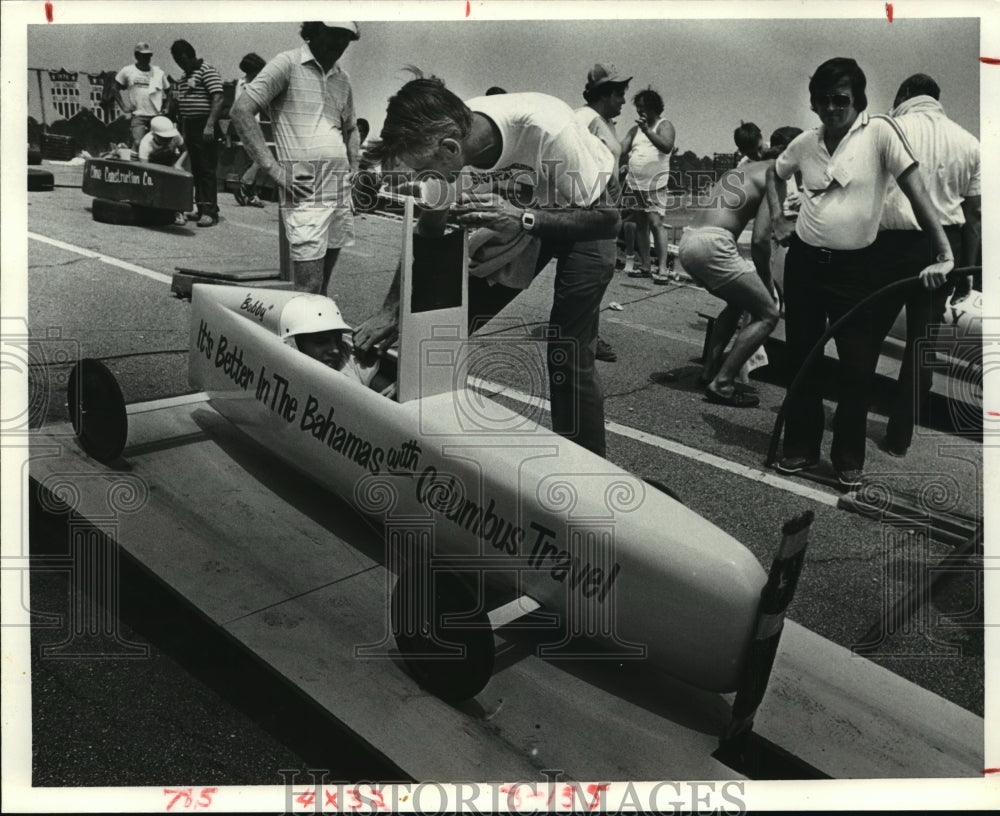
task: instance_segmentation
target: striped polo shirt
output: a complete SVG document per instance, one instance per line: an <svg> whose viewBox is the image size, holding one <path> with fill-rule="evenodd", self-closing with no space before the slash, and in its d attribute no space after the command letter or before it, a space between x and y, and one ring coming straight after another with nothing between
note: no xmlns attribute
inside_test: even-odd
<svg viewBox="0 0 1000 816"><path fill-rule="evenodd" d="M270 110L278 159L284 161L303 162L348 158L344 134L356 130L356 119L349 75L336 62L327 73L314 57L306 43L299 48L283 52L268 62L254 80L246 85L244 92L260 108Z"/></svg>
<svg viewBox="0 0 1000 816"><path fill-rule="evenodd" d="M211 96L216 93L223 93L223 84L217 69L207 64L203 60L199 60L199 66L189 74L185 73L179 81L176 90L176 95L181 116L185 118L206 117L211 111Z"/></svg>

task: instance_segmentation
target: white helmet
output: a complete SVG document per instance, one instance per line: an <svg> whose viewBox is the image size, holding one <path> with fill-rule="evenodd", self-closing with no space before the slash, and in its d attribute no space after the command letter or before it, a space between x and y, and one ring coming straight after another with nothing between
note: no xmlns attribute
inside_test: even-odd
<svg viewBox="0 0 1000 816"><path fill-rule="evenodd" d="M325 296L313 294L301 294L289 300L282 309L279 321L279 337L290 345L295 346L294 335L305 334L335 330L352 330L344 320L339 309L333 300Z"/></svg>

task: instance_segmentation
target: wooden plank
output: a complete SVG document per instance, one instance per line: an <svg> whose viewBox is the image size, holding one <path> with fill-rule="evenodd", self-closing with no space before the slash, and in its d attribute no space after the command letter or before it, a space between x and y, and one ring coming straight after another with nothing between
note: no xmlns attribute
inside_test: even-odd
<svg viewBox="0 0 1000 816"><path fill-rule="evenodd" d="M418 779L536 779L541 768L558 768L575 779L683 778L720 779L740 776L710 756L729 711L723 698L620 664L550 663L514 649L479 698L451 707L421 689L404 669L388 634L387 595L394 579L381 565L381 540L344 506L289 469L251 449L246 439L196 396L171 407L130 413L129 468L116 471L90 461L66 436L69 426L56 428L37 443L62 445L63 455L33 462L31 477L39 483L73 472L82 514L101 515L110 482L122 474L146 483L150 498L139 510L118 519L118 545L397 765ZM381 643L374 660L355 656L355 646Z"/></svg>
<svg viewBox="0 0 1000 816"><path fill-rule="evenodd" d="M419 688L402 667L389 634L387 599L393 578L385 569L381 536L343 504L257 448L197 395L151 410L131 409L128 467L116 471L90 461L67 436L68 426L53 427L35 443L62 449L62 454L32 461L31 478L41 483L70 475L77 489L79 512L100 517L113 479L138 478L149 488L147 502L118 520L120 546L340 721L416 779L512 779L536 777L541 768L557 768L573 779L733 778L740 776L711 757L731 709L725 697L671 681L639 663L594 660L544 661L535 656L527 635L502 629L503 646L494 677L476 699L449 706ZM982 776L984 720L788 620L770 684L754 726L762 737L834 778Z"/></svg>
<svg viewBox="0 0 1000 816"><path fill-rule="evenodd" d="M119 474L148 486L149 498L137 512L122 513L118 519L119 545L216 622L229 621L371 567L380 548L370 529L352 513L304 479L270 459L263 460L233 436L239 433L207 406L198 404L155 412L171 434L154 445L151 434L138 431L139 442L128 447L128 470L121 472L104 467L86 457L74 442L54 435L53 440L63 442L63 455L32 463L32 478L45 486L45 480L71 472L80 495L80 513L107 516L107 488ZM370 551L344 543L344 533L359 539L366 535ZM310 503L310 514L298 509Z"/></svg>
<svg viewBox="0 0 1000 816"><path fill-rule="evenodd" d="M536 779L541 768L558 768L572 779L739 778L736 773L711 757L729 709L719 696L700 692L662 678L619 669L619 664L599 666L549 663L527 654L500 668L477 698L451 706L418 687L406 673L390 637L386 595L393 582L381 566L227 626L228 630L352 729L418 779ZM382 656L358 656L354 647L386 640L373 650ZM365 689L368 693L345 699L352 689Z"/></svg>
<svg viewBox="0 0 1000 816"><path fill-rule="evenodd" d="M201 269L181 267L175 267L177 272L187 275L222 281L233 281L245 283L278 279L279 271L270 268L264 269L247 269L243 268L229 269Z"/></svg>
<svg viewBox="0 0 1000 816"><path fill-rule="evenodd" d="M983 719L789 620L785 625L769 688L756 717L754 731L831 777L844 779L880 777L918 778L981 777L984 766L984 723Z"/></svg>
<svg viewBox="0 0 1000 816"><path fill-rule="evenodd" d="M190 274L182 272L175 272L172 277L171 288L171 293L182 299L191 299L193 284L202 283L217 285L244 286L251 280L254 288L264 288L284 290L293 290L295 285L291 282L279 279L276 273L271 273L268 278L256 277L251 278L243 277L223 277L217 274L210 275L202 273L196 274Z"/></svg>

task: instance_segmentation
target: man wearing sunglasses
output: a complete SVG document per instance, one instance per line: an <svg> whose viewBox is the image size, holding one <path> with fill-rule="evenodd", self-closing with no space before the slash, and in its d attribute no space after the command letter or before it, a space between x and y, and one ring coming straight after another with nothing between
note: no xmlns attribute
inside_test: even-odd
<svg viewBox="0 0 1000 816"><path fill-rule="evenodd" d="M914 157L898 126L888 117L867 115L866 77L853 58L833 58L819 66L809 83L811 106L822 124L794 140L768 171L768 200L776 240L790 245L785 264L786 342L793 373L797 373L828 323L832 324L881 285L878 264L873 247L889 182L892 177L911 204L917 221L934 246L935 261L919 273L928 290L942 286L955 263L951 247L929 200ZM841 486L852 491L861 485L865 459L867 415L872 381L880 351L882 319L868 310L848 322L835 337L839 361L838 403L834 419L831 460ZM822 398L824 382L819 366L810 367L798 392L789 394L783 454L775 469L784 474L798 473L818 464L825 420ZM793 226L781 212L786 180L801 171L803 187L799 215Z"/></svg>

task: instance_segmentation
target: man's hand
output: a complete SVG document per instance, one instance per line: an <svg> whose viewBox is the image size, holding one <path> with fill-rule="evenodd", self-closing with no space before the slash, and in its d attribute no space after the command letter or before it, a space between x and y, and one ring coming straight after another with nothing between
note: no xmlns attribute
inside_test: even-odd
<svg viewBox="0 0 1000 816"><path fill-rule="evenodd" d="M362 354L369 352L379 344L384 348L392 344L398 335L398 310L388 310L384 309L366 320L355 329L353 336L355 350Z"/></svg>
<svg viewBox="0 0 1000 816"><path fill-rule="evenodd" d="M215 137L214 132L214 126L206 126L203 131L202 136L204 142L207 143L213 142Z"/></svg>
<svg viewBox="0 0 1000 816"><path fill-rule="evenodd" d="M279 188L285 192L285 199L292 204L310 197L314 194L315 182L314 177L291 177L279 162L274 162L264 170Z"/></svg>
<svg viewBox="0 0 1000 816"><path fill-rule="evenodd" d="M941 288L946 282L948 273L954 268L954 261L951 259L933 264L926 267L920 274L920 278L925 288L931 290Z"/></svg>
<svg viewBox="0 0 1000 816"><path fill-rule="evenodd" d="M518 236L522 230L522 211L499 196L491 196L487 198L468 198L456 203L450 210L456 222L466 228L486 228L491 229L512 240Z"/></svg>
<svg viewBox="0 0 1000 816"><path fill-rule="evenodd" d="M787 246L795 232L795 227L794 222L783 217L776 217L772 219L772 232L777 243L783 246Z"/></svg>

